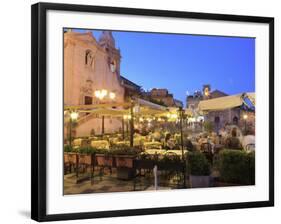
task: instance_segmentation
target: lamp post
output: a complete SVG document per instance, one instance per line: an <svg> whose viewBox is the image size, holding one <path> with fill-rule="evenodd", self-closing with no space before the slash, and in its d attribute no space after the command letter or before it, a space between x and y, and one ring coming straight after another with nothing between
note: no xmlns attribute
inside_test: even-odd
<svg viewBox="0 0 281 224"><path fill-rule="evenodd" d="M73 122L77 120L78 116L78 112L72 111L71 113L70 111L69 124L69 146L72 147L72 130Z"/></svg>
<svg viewBox="0 0 281 224"><path fill-rule="evenodd" d="M130 147L133 147L134 133L134 110L133 112L134 104L132 98L130 98L131 103L130 112Z"/></svg>
<svg viewBox="0 0 281 224"><path fill-rule="evenodd" d="M123 129L125 129L124 125L125 127L124 120L124 115L122 118L122 138L124 142L125 138L125 130Z"/></svg>
<svg viewBox="0 0 281 224"><path fill-rule="evenodd" d="M183 162L185 161L184 154L183 136L183 113L184 111L182 107L179 107L179 111L180 125L180 134L181 142L182 158ZM184 178L183 182L184 182L183 184L185 188L186 185L186 170L187 169L183 168L183 180Z"/></svg>
<svg viewBox="0 0 281 224"><path fill-rule="evenodd" d="M180 131L181 145L182 155L182 159L184 159L184 153L183 138L183 111L182 107L179 107L179 111L180 125Z"/></svg>
<svg viewBox="0 0 281 224"><path fill-rule="evenodd" d="M246 135L247 122L248 116L247 114L246 114L243 115L244 123L244 131Z"/></svg>
<svg viewBox="0 0 281 224"><path fill-rule="evenodd" d="M101 103L103 99L107 97L111 100L115 100L116 96L117 95L113 92L111 92L106 89L100 89L102 90L98 90L94 91L94 95ZM102 128L101 133L103 137L104 134L104 118L105 118L103 114L102 116Z"/></svg>

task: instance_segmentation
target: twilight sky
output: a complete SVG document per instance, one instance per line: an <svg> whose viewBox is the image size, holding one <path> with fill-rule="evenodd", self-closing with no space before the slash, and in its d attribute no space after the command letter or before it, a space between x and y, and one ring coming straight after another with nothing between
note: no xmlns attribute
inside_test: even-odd
<svg viewBox="0 0 281 224"><path fill-rule="evenodd" d="M121 51L121 74L130 80L140 85L146 90L154 87L159 88L167 88L169 92L173 93L175 98L180 100L185 104L185 100L187 92L192 95L195 90L201 90L204 84L211 84L211 90L217 89L229 94L234 94L244 92L251 92L255 91L255 39L249 38L226 37L173 34L165 34L134 32L116 32L112 31L113 35L115 39L116 45ZM93 34L98 41L101 31L93 31ZM76 31L85 32L81 30L74 30Z"/></svg>

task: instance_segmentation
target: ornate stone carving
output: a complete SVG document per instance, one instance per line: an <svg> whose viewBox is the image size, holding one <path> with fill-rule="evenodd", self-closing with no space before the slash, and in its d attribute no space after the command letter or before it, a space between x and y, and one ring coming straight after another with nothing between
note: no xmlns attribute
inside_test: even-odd
<svg viewBox="0 0 281 224"><path fill-rule="evenodd" d="M87 65L91 67L92 67L94 59L94 56L92 51L91 50L87 50L86 52L85 59L85 65Z"/></svg>
<svg viewBox="0 0 281 224"><path fill-rule="evenodd" d="M92 82L91 80L87 80L83 86L82 86L80 90L81 94L85 96L86 95L91 96L93 95Z"/></svg>

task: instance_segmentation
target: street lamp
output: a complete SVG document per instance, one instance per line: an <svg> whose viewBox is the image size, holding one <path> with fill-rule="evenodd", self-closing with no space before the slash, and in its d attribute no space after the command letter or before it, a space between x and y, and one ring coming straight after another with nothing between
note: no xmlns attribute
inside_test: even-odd
<svg viewBox="0 0 281 224"><path fill-rule="evenodd" d="M98 90L94 91L94 96L100 100L102 100L106 97L107 97L112 100L114 100L116 97L116 93L112 92L109 91L105 89L100 89L102 90Z"/></svg>
<svg viewBox="0 0 281 224"><path fill-rule="evenodd" d="M116 96L116 93L108 91L109 90L103 89L98 90L94 91L94 96L100 101L107 97L108 98L111 100L115 100ZM102 115L102 136L104 133L104 115Z"/></svg>
<svg viewBox="0 0 281 224"><path fill-rule="evenodd" d="M75 122L77 120L79 115L78 112L74 111L72 111L71 113L70 111L69 124L69 144L71 148L72 144L72 128L73 122Z"/></svg>
<svg viewBox="0 0 281 224"><path fill-rule="evenodd" d="M243 115L244 123L244 131L246 135L246 129L248 116L249 115L245 114Z"/></svg>
<svg viewBox="0 0 281 224"><path fill-rule="evenodd" d="M182 156L182 160L185 161L184 152L183 134L183 119L184 111L182 107L179 107L178 111L179 115L180 123L180 136L181 146ZM186 174L185 167L183 171L184 181L184 186L186 186L186 181L185 172Z"/></svg>
<svg viewBox="0 0 281 224"><path fill-rule="evenodd" d="M71 120L76 120L77 119L79 114L77 113L79 112L71 112L70 115Z"/></svg>
<svg viewBox="0 0 281 224"><path fill-rule="evenodd" d="M109 98L113 100L116 98L116 94L114 92L110 92L109 94Z"/></svg>
<svg viewBox="0 0 281 224"><path fill-rule="evenodd" d="M179 115L180 127L180 131L181 145L182 155L182 159L184 159L184 153L183 138L183 113L184 111L182 107L179 107L179 111L178 109ZM178 116L175 116L176 119Z"/></svg>

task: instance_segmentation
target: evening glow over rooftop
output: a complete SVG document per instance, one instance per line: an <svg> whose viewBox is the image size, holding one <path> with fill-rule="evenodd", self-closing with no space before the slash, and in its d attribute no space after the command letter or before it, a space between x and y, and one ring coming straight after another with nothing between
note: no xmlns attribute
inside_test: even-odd
<svg viewBox="0 0 281 224"><path fill-rule="evenodd" d="M121 49L121 75L141 86L146 90L153 88L167 88L174 96L174 98L181 100L185 106L186 93L192 94L197 90L202 90L203 84L210 84L212 90L218 89L228 94L235 94L245 92L255 92L255 38L231 37L209 36L178 34L167 34L136 32L117 32L113 31L112 34L115 39L116 47ZM94 36L98 41L101 31L92 30ZM84 32L89 31L75 29L76 32Z"/></svg>

